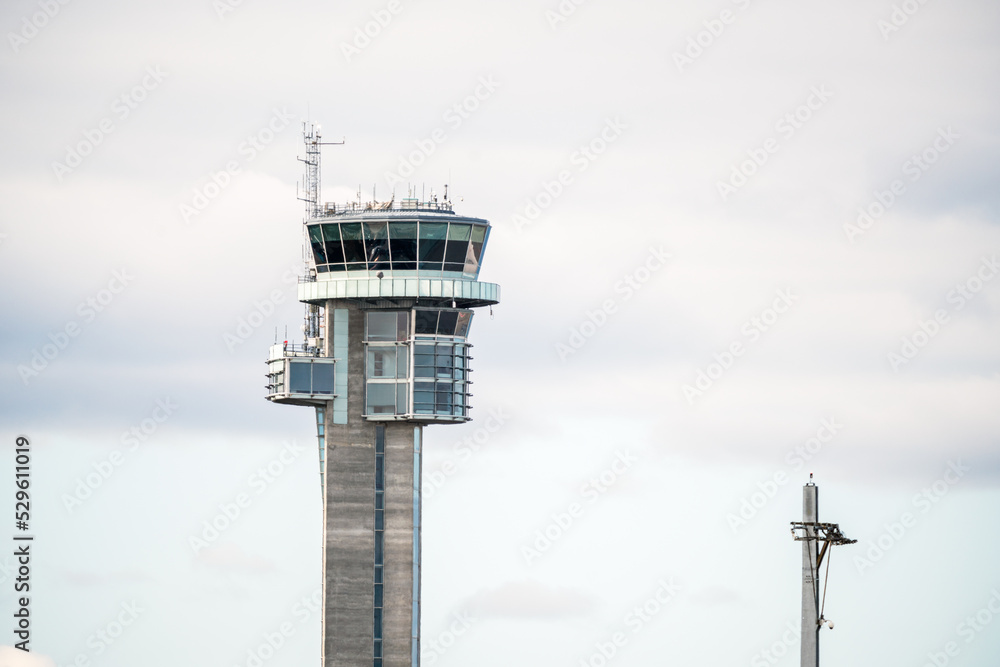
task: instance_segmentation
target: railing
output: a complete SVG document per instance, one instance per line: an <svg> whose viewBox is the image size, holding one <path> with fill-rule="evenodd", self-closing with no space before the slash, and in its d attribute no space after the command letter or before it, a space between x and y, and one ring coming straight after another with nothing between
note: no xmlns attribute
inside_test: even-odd
<svg viewBox="0 0 1000 667"><path fill-rule="evenodd" d="M320 213L321 217L340 215L351 213L389 211L438 211L453 212L452 202L448 201L422 201L412 198L408 198L398 201L392 200L381 202L374 201L363 203L353 202L344 204L326 203Z"/></svg>
<svg viewBox="0 0 1000 667"><path fill-rule="evenodd" d="M319 348L305 344L285 343L283 347L284 356L289 357L322 357L322 350Z"/></svg>

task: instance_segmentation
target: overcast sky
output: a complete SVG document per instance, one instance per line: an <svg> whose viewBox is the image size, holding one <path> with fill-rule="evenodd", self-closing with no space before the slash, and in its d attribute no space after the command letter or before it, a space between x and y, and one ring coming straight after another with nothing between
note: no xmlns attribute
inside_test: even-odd
<svg viewBox="0 0 1000 667"><path fill-rule="evenodd" d="M474 421L426 429L423 604L424 665L599 665L620 632L610 665L797 666L800 547L789 534L810 471L820 485L820 515L860 542L834 549L821 650L825 664L920 666L935 658L960 667L994 667L1000 646L1000 554L1000 133L1000 6L987 1L794 3L745 0L683 3L518 0L488 5L441 0L344 3L187 0L170 2L11 0L0 9L0 133L0 419L6 447L0 473L12 480L14 437L33 440L33 663L0 652L0 665L143 667L203 665L291 667L319 661L319 620L309 601L319 583L321 514L313 412L264 401L264 359L273 340L299 337L302 204L296 198L303 119L321 123L325 139L347 143L323 149L324 201L442 192L446 182L458 213L492 221L481 279L502 285L502 302L474 317ZM3 615L12 613L12 558L0 556ZM243 493L248 503L219 535L204 532Z"/></svg>

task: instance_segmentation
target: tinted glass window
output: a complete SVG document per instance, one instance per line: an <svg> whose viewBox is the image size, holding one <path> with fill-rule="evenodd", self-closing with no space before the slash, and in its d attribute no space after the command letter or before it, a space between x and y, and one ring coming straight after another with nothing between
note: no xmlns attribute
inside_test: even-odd
<svg viewBox="0 0 1000 667"><path fill-rule="evenodd" d="M367 359L367 376L370 378L396 378L396 346L390 347L369 347Z"/></svg>
<svg viewBox="0 0 1000 667"><path fill-rule="evenodd" d="M387 226L387 222L365 222L363 225L368 265L369 270L389 270L389 244Z"/></svg>
<svg viewBox="0 0 1000 667"><path fill-rule="evenodd" d="M396 348L397 352L396 367L397 372L396 377L400 379L405 379L408 375L408 371L409 367L408 362L408 348L405 346L400 346Z"/></svg>
<svg viewBox="0 0 1000 667"><path fill-rule="evenodd" d="M312 248L316 264L326 264L327 260L322 241L322 234L319 226L309 227L309 234L310 244Z"/></svg>
<svg viewBox="0 0 1000 667"><path fill-rule="evenodd" d="M334 364L330 363L312 363L312 393L319 394L334 394Z"/></svg>
<svg viewBox="0 0 1000 667"><path fill-rule="evenodd" d="M335 224L327 224L322 225L327 261L331 263L344 263L344 258L343 249L341 244L340 237L339 226Z"/></svg>
<svg viewBox="0 0 1000 667"><path fill-rule="evenodd" d="M471 225L459 223L451 223L449 229L448 236L448 240L465 241L470 241Z"/></svg>
<svg viewBox="0 0 1000 667"><path fill-rule="evenodd" d="M346 262L365 262L365 257L364 246L362 238L361 223L345 223L341 225L341 234L343 241L343 248ZM366 268L363 264L360 268Z"/></svg>
<svg viewBox="0 0 1000 667"><path fill-rule="evenodd" d="M481 263L483 248L485 244L485 239L487 235L488 228L484 226L476 226L473 228L470 251L474 256L477 264Z"/></svg>
<svg viewBox="0 0 1000 667"><path fill-rule="evenodd" d="M461 337L467 337L469 328L471 323L472 313L467 311L465 312L459 312L457 315L457 321L455 335Z"/></svg>
<svg viewBox="0 0 1000 667"><path fill-rule="evenodd" d="M415 263L417 259L417 223L394 223L388 225L393 268L414 270L417 265L409 266L410 263ZM403 263L407 266L397 266L397 263Z"/></svg>
<svg viewBox="0 0 1000 667"><path fill-rule="evenodd" d="M396 387L395 383L367 383L367 392L368 414L394 414L396 401Z"/></svg>
<svg viewBox="0 0 1000 667"><path fill-rule="evenodd" d="M459 263L464 265L467 256L469 244L468 241L453 241L449 240L447 244L447 249L444 259L446 263Z"/></svg>
<svg viewBox="0 0 1000 667"><path fill-rule="evenodd" d="M418 382L414 384L414 392L413 399L415 412L425 414L432 413L434 409L434 382Z"/></svg>
<svg viewBox="0 0 1000 667"><path fill-rule="evenodd" d="M439 335L448 335L450 336L455 334L457 320L459 313L454 311L441 311L437 330Z"/></svg>
<svg viewBox="0 0 1000 667"><path fill-rule="evenodd" d="M409 337L409 313L405 311L401 311L397 313L397 334L396 341L406 341Z"/></svg>
<svg viewBox="0 0 1000 667"><path fill-rule="evenodd" d="M407 397L408 389L408 385L404 383L400 383L396 385L396 410L397 414L406 414L408 411Z"/></svg>
<svg viewBox="0 0 1000 667"><path fill-rule="evenodd" d="M367 312L367 340L380 341L394 341L396 337L397 314L393 311L385 312L374 312Z"/></svg>
<svg viewBox="0 0 1000 667"><path fill-rule="evenodd" d="M415 334L436 334L437 328L438 311L426 310L417 310L415 313Z"/></svg>
<svg viewBox="0 0 1000 667"><path fill-rule="evenodd" d="M307 361L289 361L289 389L290 393L311 393L311 363Z"/></svg>
<svg viewBox="0 0 1000 667"><path fill-rule="evenodd" d="M419 257L420 261L435 262L443 261L448 223L420 223L419 228L420 241L419 250Z"/></svg>

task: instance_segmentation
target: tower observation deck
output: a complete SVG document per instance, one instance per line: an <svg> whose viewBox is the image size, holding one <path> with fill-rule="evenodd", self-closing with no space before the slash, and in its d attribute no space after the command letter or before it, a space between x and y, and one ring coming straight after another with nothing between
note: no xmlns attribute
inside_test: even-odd
<svg viewBox="0 0 1000 667"><path fill-rule="evenodd" d="M472 351L468 339L475 308L499 303L499 285L477 281L491 230L487 220L457 215L449 201L407 199L343 205L319 204L319 129L306 125L306 218L307 268L298 285L298 299L306 304L304 343L272 345L267 362L267 399L276 403L311 406L315 409L324 513L322 646L324 667L416 667L420 661L420 544L422 432L425 424L469 422Z"/></svg>

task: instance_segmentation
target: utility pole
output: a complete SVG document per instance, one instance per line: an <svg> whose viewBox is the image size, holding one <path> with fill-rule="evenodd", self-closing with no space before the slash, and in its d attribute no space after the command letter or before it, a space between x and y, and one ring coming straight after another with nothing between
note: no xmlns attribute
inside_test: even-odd
<svg viewBox="0 0 1000 667"><path fill-rule="evenodd" d="M810 480L803 488L803 518L801 522L791 522L794 540L803 542L802 549L801 657L800 662L801 667L819 667L819 631L824 624L833 629L833 622L824 618L825 595L827 586L824 580L822 598L820 594L819 573L823 560L827 561L827 579L829 572L828 548L832 545L852 544L857 541L846 538L841 532L837 524L818 522L818 488L812 480L813 476L810 472Z"/></svg>

